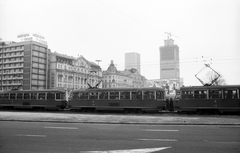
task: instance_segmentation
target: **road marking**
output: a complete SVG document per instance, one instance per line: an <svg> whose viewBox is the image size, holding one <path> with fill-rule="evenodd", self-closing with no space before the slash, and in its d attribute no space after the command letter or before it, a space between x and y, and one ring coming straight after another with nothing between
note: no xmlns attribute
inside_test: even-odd
<svg viewBox="0 0 240 153"><path fill-rule="evenodd" d="M159 130L155 129L157 130L153 129L146 129L145 131L158 132L178 132L180 130Z"/></svg>
<svg viewBox="0 0 240 153"><path fill-rule="evenodd" d="M80 151L80 153L150 153L162 150L172 148L170 147L162 147L158 148L150 148L138 149L122 150L116 150L100 151Z"/></svg>
<svg viewBox="0 0 240 153"><path fill-rule="evenodd" d="M136 140L143 141L161 141L172 142L177 141L179 140L173 139L138 139Z"/></svg>
<svg viewBox="0 0 240 153"><path fill-rule="evenodd" d="M79 128L74 127L45 127L43 128L56 129L64 129L75 130Z"/></svg>
<svg viewBox="0 0 240 153"><path fill-rule="evenodd" d="M16 134L16 136L29 137L46 137L46 135L36 135L22 134Z"/></svg>

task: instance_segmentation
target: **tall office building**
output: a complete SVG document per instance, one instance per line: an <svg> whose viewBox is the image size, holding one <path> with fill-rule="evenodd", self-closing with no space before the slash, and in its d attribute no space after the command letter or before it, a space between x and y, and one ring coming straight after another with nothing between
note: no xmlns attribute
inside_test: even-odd
<svg viewBox="0 0 240 153"><path fill-rule="evenodd" d="M26 90L39 89L48 89L48 72L49 68L48 67L50 52L47 45L34 41L24 41L22 42L10 42L0 48L0 77L2 90L9 90L18 88Z"/></svg>
<svg viewBox="0 0 240 153"><path fill-rule="evenodd" d="M168 40L164 40L164 46L161 46L160 49L160 78L161 82L163 85L168 84L168 86L172 87L172 88L181 86L180 85L180 77L179 58L179 47L176 45L174 45L174 40L170 38L166 39Z"/></svg>
<svg viewBox="0 0 240 153"><path fill-rule="evenodd" d="M125 69L131 69L133 68L137 70L140 75L141 73L140 68L141 70L140 63L140 54L135 52L131 52L129 53L125 53Z"/></svg>

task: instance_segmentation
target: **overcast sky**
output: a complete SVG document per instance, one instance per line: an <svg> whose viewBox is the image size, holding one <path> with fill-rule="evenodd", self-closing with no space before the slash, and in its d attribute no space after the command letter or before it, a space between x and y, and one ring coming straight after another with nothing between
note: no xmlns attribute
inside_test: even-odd
<svg viewBox="0 0 240 153"><path fill-rule="evenodd" d="M211 59L211 67L222 75L228 84L240 84L240 0L0 0L0 38L4 41L20 41L16 36L23 33L36 33L44 36L48 44L48 48L54 51L76 57L80 54L90 61L103 60L99 63L103 70L106 70L112 59L116 65L118 70L124 70L124 54L128 52L138 52L141 57L141 74L148 79L160 79L160 61L159 47L164 45L164 41L167 37L166 32L172 32L172 38L179 47L180 53L180 75L184 80L184 85L198 85L201 83L193 76L197 73L204 67L204 60Z"/></svg>

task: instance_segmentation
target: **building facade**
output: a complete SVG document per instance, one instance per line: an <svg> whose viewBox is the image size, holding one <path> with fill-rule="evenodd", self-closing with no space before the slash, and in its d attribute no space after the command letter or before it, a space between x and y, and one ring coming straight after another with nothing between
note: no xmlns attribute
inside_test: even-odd
<svg viewBox="0 0 240 153"><path fill-rule="evenodd" d="M113 62L112 60L111 63L107 70L105 71L103 71L103 88L123 88L140 87L145 87L146 83L146 79L145 77L140 75L137 70L133 68L129 69L125 69L124 71L118 71L116 67Z"/></svg>
<svg viewBox="0 0 240 153"><path fill-rule="evenodd" d="M125 53L125 69L128 69L129 70L133 68L137 70L139 74L141 74L140 59L140 54L135 52L131 52L129 53Z"/></svg>
<svg viewBox="0 0 240 153"><path fill-rule="evenodd" d="M172 88L179 88L180 86L180 76L179 57L179 47L176 45L174 45L174 40L170 38L171 39L164 40L164 46L161 46L160 49L160 76L161 84L164 86L169 86Z"/></svg>
<svg viewBox="0 0 240 153"><path fill-rule="evenodd" d="M32 41L25 41L23 42L6 42L5 45L2 45L0 51L0 77L2 90L23 89L23 90L46 89L49 87L48 81L48 73L49 67L48 67L50 52L47 45L38 42Z"/></svg>
<svg viewBox="0 0 240 153"><path fill-rule="evenodd" d="M55 52L51 54L50 67L50 88L53 89L61 89L68 90L84 88L88 88L90 84L92 87L99 83L102 79L102 71L99 65L96 64L87 60L82 56L76 58L71 56L69 56ZM101 88L102 84L100 83L98 87Z"/></svg>

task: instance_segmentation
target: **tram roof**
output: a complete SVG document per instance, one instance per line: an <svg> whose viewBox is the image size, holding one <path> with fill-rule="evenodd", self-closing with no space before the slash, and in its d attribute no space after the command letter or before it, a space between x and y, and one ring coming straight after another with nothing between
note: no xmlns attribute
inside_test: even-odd
<svg viewBox="0 0 240 153"><path fill-rule="evenodd" d="M189 89L187 90L192 89L190 90L197 89L223 89L236 88L240 89L240 85L221 85L217 86L193 86L181 87L180 90L186 90Z"/></svg>
<svg viewBox="0 0 240 153"><path fill-rule="evenodd" d="M77 89L73 90L73 92L86 91L137 91L141 90L148 91L146 90L153 91L153 90L156 91L154 90L166 91L162 88L156 87L145 87L141 88L99 88L95 89L97 88L93 89Z"/></svg>

